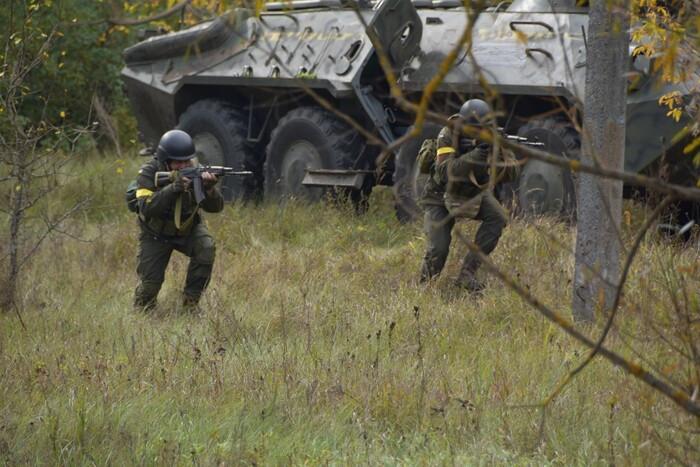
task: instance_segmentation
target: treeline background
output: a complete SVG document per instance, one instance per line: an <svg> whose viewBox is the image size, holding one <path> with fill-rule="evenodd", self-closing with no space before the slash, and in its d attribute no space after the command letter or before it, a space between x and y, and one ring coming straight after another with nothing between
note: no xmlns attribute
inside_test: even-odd
<svg viewBox="0 0 700 467"><path fill-rule="evenodd" d="M227 9L244 5L239 1L192 0L175 14L161 20L139 22L184 3L170 0L125 1L107 0L8 0L0 10L1 37L0 62L6 68L0 71L3 75L20 56L42 59L42 63L23 79L23 96L19 102L18 113L28 121L43 121L55 126L95 127L92 122L98 122L94 133L81 144L93 145L102 152L118 144L122 148L129 148L137 144L136 122L132 116L119 74L123 66L122 53L125 48L138 42L140 30L153 29L170 32L195 24ZM53 33L55 37L50 47L42 52L42 48L48 36ZM8 83L0 78L0 94L7 91ZM0 118L0 131L7 122Z"/></svg>

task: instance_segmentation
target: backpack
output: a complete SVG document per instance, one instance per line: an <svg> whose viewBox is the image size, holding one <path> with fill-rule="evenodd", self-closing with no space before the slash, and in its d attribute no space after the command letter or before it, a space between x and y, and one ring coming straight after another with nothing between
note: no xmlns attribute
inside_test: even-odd
<svg viewBox="0 0 700 467"><path fill-rule="evenodd" d="M138 204L136 195L138 187L137 180L132 180L129 184L126 190L125 194L125 198L127 205L128 210L135 213L138 213Z"/></svg>
<svg viewBox="0 0 700 467"><path fill-rule="evenodd" d="M435 162L437 151L437 139L433 139L429 138L424 140L418 152L417 161L419 168L420 174L430 174Z"/></svg>

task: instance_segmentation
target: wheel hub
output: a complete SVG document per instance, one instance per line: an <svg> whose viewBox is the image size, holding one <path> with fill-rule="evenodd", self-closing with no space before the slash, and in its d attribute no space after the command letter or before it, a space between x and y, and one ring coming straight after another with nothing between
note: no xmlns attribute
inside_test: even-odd
<svg viewBox="0 0 700 467"><path fill-rule="evenodd" d="M307 198L319 198L322 192L322 188L309 188L304 186L302 182L306 173L306 169L317 169L322 168L321 157L316 147L308 141L304 140L299 140L290 145L282 158L281 174L285 184L286 192L291 195L299 196L303 196Z"/></svg>
<svg viewBox="0 0 700 467"><path fill-rule="evenodd" d="M566 195L567 189L565 185L564 176L562 169L540 161L530 160L525 166L521 175L519 187L520 206L526 211L533 214L560 214L566 205Z"/></svg>

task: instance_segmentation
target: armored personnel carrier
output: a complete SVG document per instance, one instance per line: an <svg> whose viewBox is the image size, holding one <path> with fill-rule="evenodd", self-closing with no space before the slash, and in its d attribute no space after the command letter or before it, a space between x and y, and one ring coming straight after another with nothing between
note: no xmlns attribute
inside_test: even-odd
<svg viewBox="0 0 700 467"><path fill-rule="evenodd" d="M183 31L152 37L125 50L122 76L138 122L141 140L153 146L163 132L176 126L192 134L201 159L208 163L254 171L255 178L226 180L223 188L227 199L247 198L263 192L266 197L301 197L318 200L329 187L339 187L361 200L375 184L394 185L399 218L410 218L421 212L416 203L422 184L415 162L422 138L435 136L439 127L426 123L421 137L408 141L376 172L381 142L389 144L407 132L415 116L397 107L368 31L374 35L398 77L398 84L408 99L418 101L425 85L457 42L468 17L458 0L392 0L349 2L342 0L301 0L267 4L267 10L258 15L241 8ZM478 15L473 31L473 59L463 50L431 101L431 109L448 115L454 113L465 99L484 93L480 75L498 95L499 124L508 132L542 142L547 150L567 158L577 158L581 139L570 117L577 118L583 97L586 59L587 8L576 6L576 0L516 0L501 2ZM688 94L685 86L658 85L647 57L630 55L630 71L637 75L628 92L626 170L649 171L662 155L673 156L681 124L666 116L658 97L673 90ZM527 162L512 187L521 208L539 212L566 213L574 209L574 185L568 172L537 161Z"/></svg>

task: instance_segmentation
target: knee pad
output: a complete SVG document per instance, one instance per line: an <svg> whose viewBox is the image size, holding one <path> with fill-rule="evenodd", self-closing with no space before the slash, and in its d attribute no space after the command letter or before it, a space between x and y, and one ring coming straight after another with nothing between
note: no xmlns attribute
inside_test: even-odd
<svg viewBox="0 0 700 467"><path fill-rule="evenodd" d="M206 236L208 237L202 237L196 246L192 260L196 262L196 263L209 265L213 264L215 259L216 253L216 246L214 242L212 237Z"/></svg>

